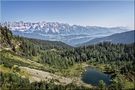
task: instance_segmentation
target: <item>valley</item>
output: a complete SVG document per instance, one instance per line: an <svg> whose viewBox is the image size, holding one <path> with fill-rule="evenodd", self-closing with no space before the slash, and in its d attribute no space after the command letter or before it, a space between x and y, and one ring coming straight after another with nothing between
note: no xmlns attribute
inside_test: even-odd
<svg viewBox="0 0 135 90"><path fill-rule="evenodd" d="M86 46L74 47L68 45L64 43L63 42L42 40L26 38L18 36L14 36L10 30L6 27L1 26L0 29L0 42L0 71L1 77L0 79L1 89L26 89L57 90L64 90L68 89L71 90L78 89L76 90L93 89L118 89L116 90L123 89L134 89L135 72L135 55L134 57L135 51L135 45L134 43L126 44L114 44L110 42L104 42ZM97 86L83 82L82 77L87 67L90 67L95 68L100 71L104 73L107 73L111 75L111 83L110 85L106 85L104 81L99 81L99 83Z"/></svg>
<svg viewBox="0 0 135 90"><path fill-rule="evenodd" d="M135 9L134 11L135 1L133 0L0 0L0 90L135 90L135 21Z"/></svg>
<svg viewBox="0 0 135 90"><path fill-rule="evenodd" d="M13 33L13 34L17 36L17 35L29 38L39 39L44 40L56 41L60 41L72 46L76 46L76 45L85 43L93 39L98 38L109 36L113 34L125 32L130 31L132 30L125 27L113 27L107 28L109 27L92 26L88 26L72 25L66 24L68 23L51 22L41 21L43 22L25 22L21 21L19 22L6 22L0 23L0 25L5 26L7 26Z"/></svg>

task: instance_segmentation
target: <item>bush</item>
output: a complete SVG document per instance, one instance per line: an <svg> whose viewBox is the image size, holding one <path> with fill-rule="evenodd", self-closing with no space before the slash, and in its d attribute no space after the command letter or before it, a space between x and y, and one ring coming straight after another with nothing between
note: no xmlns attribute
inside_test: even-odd
<svg viewBox="0 0 135 90"><path fill-rule="evenodd" d="M19 66L17 65L13 65L12 68L13 71L19 72L20 70Z"/></svg>

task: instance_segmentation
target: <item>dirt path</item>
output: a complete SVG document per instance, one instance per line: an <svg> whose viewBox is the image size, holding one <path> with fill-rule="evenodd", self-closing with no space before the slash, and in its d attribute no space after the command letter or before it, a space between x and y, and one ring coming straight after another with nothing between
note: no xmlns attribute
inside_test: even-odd
<svg viewBox="0 0 135 90"><path fill-rule="evenodd" d="M60 76L58 76L54 74L47 72L39 70L33 69L26 67L20 67L20 69L26 71L30 76L29 75L30 82L39 81L48 81L52 79L56 81L53 81L57 84L68 84L72 82L72 79L71 78L67 78Z"/></svg>
<svg viewBox="0 0 135 90"><path fill-rule="evenodd" d="M65 77L56 75L51 73L40 70L33 69L26 67L20 67L21 70L23 70L28 73L30 81L31 82L39 81L37 82L41 81L45 81L48 82L53 79L55 84L59 84L66 85L72 83L73 83L79 86L84 85L82 86L91 87L89 88L93 87L89 84L84 83L81 79L81 78L76 77L70 78Z"/></svg>

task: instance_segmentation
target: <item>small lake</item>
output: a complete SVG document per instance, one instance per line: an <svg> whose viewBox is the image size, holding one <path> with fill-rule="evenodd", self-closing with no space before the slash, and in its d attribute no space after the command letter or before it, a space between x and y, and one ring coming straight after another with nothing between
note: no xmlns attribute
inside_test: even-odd
<svg viewBox="0 0 135 90"><path fill-rule="evenodd" d="M110 79L111 81L111 75L107 74L104 73L100 71L95 68L89 67L87 67L85 72L83 73L82 77L82 81L88 84L94 85L97 86L99 85L99 81L102 80L107 84L105 85L110 85L111 83Z"/></svg>

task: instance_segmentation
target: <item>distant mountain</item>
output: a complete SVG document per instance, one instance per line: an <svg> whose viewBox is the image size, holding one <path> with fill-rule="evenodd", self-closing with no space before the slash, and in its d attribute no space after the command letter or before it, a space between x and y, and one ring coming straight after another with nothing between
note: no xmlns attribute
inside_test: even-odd
<svg viewBox="0 0 135 90"><path fill-rule="evenodd" d="M55 49L61 50L65 49L69 49L73 48L73 47L64 43L60 41L53 41L43 40L35 39L20 37L14 36L10 30L6 27L1 27L0 25L0 40L1 40L0 44L0 48L8 48L15 49L16 46L18 48L15 50L20 50L21 46L25 46L24 45L24 43L26 44L27 44L31 43L31 47L33 45L43 47L41 48L46 50ZM24 42L23 44L22 42L23 42Z"/></svg>
<svg viewBox="0 0 135 90"><path fill-rule="evenodd" d="M134 40L135 36L135 30L131 31L129 31L121 33L119 33L108 36L100 38L96 38L89 41L85 43L78 45L76 46L81 46L95 44L102 42L107 42L116 43L120 43L127 44L135 42L135 38Z"/></svg>
<svg viewBox="0 0 135 90"><path fill-rule="evenodd" d="M38 23L26 22L21 21L19 22L5 22L0 24L3 26L7 26L13 33L13 34L30 38L40 39L45 40L57 41L61 41L65 43L73 46L77 44L83 43L92 39L111 35L115 33L121 33L119 32L129 31L129 29L121 27L106 28L106 27L89 26L72 25L62 23L54 22L36 22Z"/></svg>

